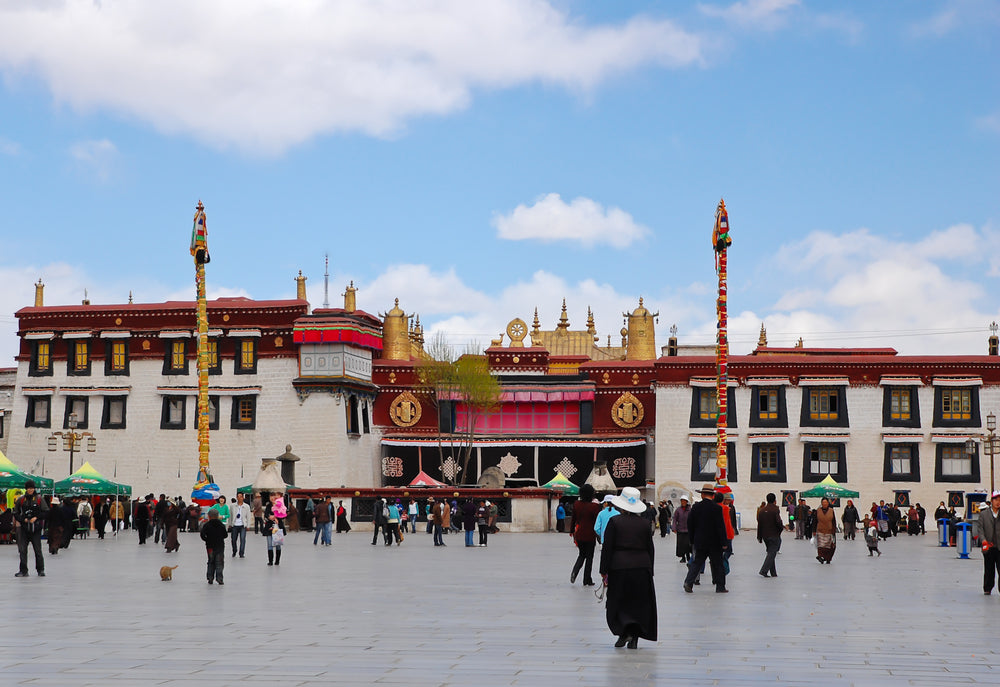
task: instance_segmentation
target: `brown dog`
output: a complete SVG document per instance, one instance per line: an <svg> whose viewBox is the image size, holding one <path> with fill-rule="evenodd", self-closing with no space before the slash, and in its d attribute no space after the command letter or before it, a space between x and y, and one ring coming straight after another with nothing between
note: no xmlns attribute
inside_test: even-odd
<svg viewBox="0 0 1000 687"><path fill-rule="evenodd" d="M172 581L172 571L179 566L162 566L159 572L161 581Z"/></svg>

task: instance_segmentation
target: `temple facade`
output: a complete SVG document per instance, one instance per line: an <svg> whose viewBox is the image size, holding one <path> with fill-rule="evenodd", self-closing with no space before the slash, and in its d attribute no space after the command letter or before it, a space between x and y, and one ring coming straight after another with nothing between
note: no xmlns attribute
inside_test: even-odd
<svg viewBox="0 0 1000 687"><path fill-rule="evenodd" d="M659 350L653 335L657 317L640 298L615 336L599 334L589 309L585 328L572 328L566 306L551 330L516 317L477 359L496 383L495 397L483 409L455 387L428 382L428 356L419 317L405 312L398 300L383 314L358 310L353 284L344 292L344 307L311 310L300 273L297 298L272 302L228 297L209 302L210 353L211 471L226 494L253 480L262 458L297 459L284 472L296 486L350 493L408 486L421 472L440 482L496 489L537 488L560 474L579 486L588 480L602 490L641 486L651 501L715 478L715 363L713 346L680 345L675 335ZM931 507L944 500L956 503L991 484L990 460L983 448L986 415L1000 409L1000 363L994 334L984 355L902 356L892 349L769 348L764 331L751 354L729 357L729 479L740 509L750 517L769 490L788 501L828 475L861 493L861 505L882 499ZM197 472L195 303L45 305L40 282L35 304L18 311L20 350L2 435L8 457L24 469L58 479L67 475L68 456L50 437L74 423L95 438L78 458L141 493L187 494ZM546 527L537 509L525 529Z"/></svg>

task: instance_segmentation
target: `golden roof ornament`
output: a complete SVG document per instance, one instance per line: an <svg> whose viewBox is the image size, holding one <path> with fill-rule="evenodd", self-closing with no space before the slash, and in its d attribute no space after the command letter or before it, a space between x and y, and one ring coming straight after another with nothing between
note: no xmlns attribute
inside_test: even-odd
<svg viewBox="0 0 1000 687"><path fill-rule="evenodd" d="M532 332L530 332L534 335L540 334L540 323L538 315L538 310L537 305L534 310L534 316Z"/></svg>
<svg viewBox="0 0 1000 687"><path fill-rule="evenodd" d="M565 332L570 326L567 313L566 299L564 298L562 302L562 308L560 317L557 325L557 329Z"/></svg>
<svg viewBox="0 0 1000 687"><path fill-rule="evenodd" d="M767 341L766 330L763 322L761 325L760 333L758 341L758 347L763 348L767 348Z"/></svg>
<svg viewBox="0 0 1000 687"><path fill-rule="evenodd" d="M40 277L38 281L35 285L35 294L34 307L44 307L44 285Z"/></svg>
<svg viewBox="0 0 1000 687"><path fill-rule="evenodd" d="M592 335L596 335L596 329L594 320L592 310L590 306L588 306L587 328L587 332Z"/></svg>
<svg viewBox="0 0 1000 687"><path fill-rule="evenodd" d="M798 341L795 345L795 348L803 348L804 346L804 342L802 337L799 337Z"/></svg>
<svg viewBox="0 0 1000 687"><path fill-rule="evenodd" d="M354 287L352 279L349 285L345 290L344 297L344 310L347 312L356 312L356 296L357 288Z"/></svg>

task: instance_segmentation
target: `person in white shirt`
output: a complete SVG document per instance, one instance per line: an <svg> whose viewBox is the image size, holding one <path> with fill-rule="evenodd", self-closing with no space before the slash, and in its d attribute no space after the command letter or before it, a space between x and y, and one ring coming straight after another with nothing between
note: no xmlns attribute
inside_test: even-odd
<svg viewBox="0 0 1000 687"><path fill-rule="evenodd" d="M239 548L238 553L241 558L245 557L245 550L247 526L252 517L252 512L250 506L244 502L244 495L241 493L237 493L236 502L230 509L228 523L229 524L233 558L237 555L237 542L239 542Z"/></svg>

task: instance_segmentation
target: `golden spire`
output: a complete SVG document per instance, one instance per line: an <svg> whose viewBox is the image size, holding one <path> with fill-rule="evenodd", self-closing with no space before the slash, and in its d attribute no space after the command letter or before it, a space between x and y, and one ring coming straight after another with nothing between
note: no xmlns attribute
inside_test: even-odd
<svg viewBox="0 0 1000 687"><path fill-rule="evenodd" d="M596 331L592 310L590 306L588 307L587 332L592 335L596 335Z"/></svg>
<svg viewBox="0 0 1000 687"><path fill-rule="evenodd" d="M129 291L128 302L129 304L133 304L133 293L131 290Z"/></svg>
<svg viewBox="0 0 1000 687"><path fill-rule="evenodd" d="M40 277L38 281L35 285L35 298L34 307L43 307L44 303L43 293L44 291L44 285Z"/></svg>
<svg viewBox="0 0 1000 687"><path fill-rule="evenodd" d="M298 275L295 279L297 283L297 292L296 298L300 300L307 300L306 289L305 283L308 277L303 276L302 272L303 271L299 270Z"/></svg>
<svg viewBox="0 0 1000 687"><path fill-rule="evenodd" d="M537 305L534 310L534 318L533 322L532 335L536 335L540 333L540 324L538 314L538 310Z"/></svg>
<svg viewBox="0 0 1000 687"><path fill-rule="evenodd" d="M757 344L759 348L767 348L767 339L766 330L764 325L762 322L761 326L758 344Z"/></svg>
<svg viewBox="0 0 1000 687"><path fill-rule="evenodd" d="M350 284L346 289L344 294L344 310L347 312L356 312L356 293L357 289L353 286L353 280L351 280Z"/></svg>
<svg viewBox="0 0 1000 687"><path fill-rule="evenodd" d="M795 345L795 348L803 348L804 346L803 338L799 337L798 341Z"/></svg>
<svg viewBox="0 0 1000 687"><path fill-rule="evenodd" d="M557 325L557 330L561 330L564 334L567 331L570 325L568 319L566 303L566 299L564 297L562 304L562 309L558 324Z"/></svg>

